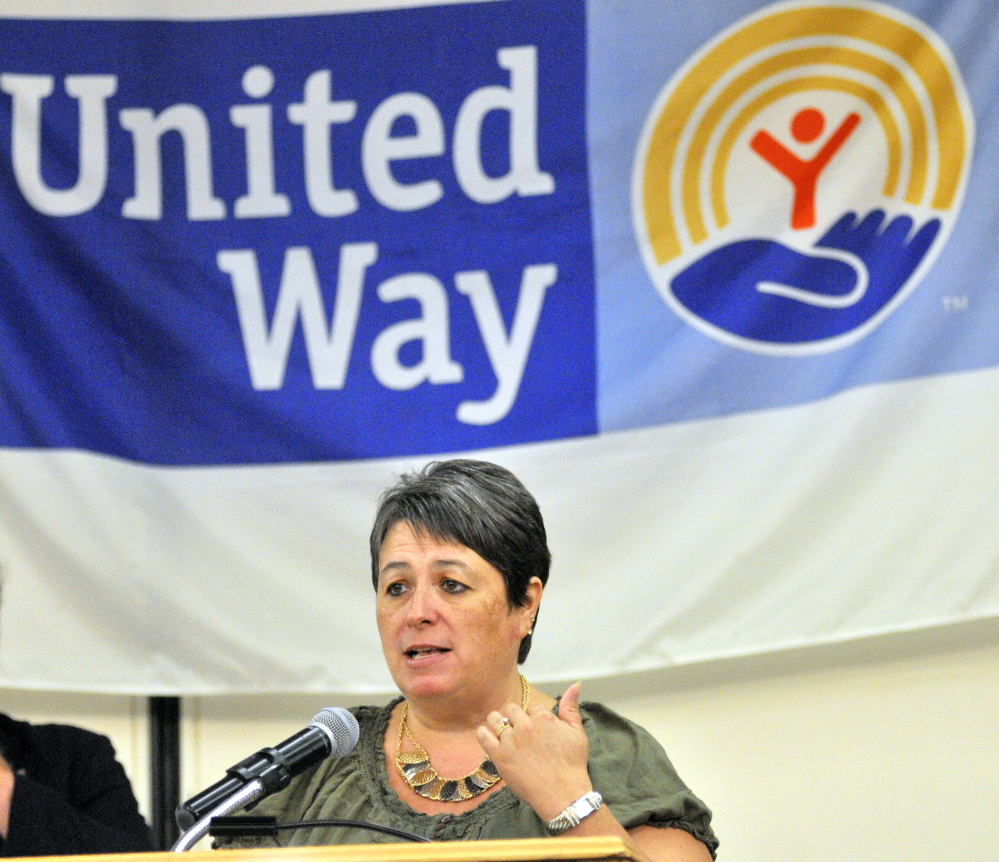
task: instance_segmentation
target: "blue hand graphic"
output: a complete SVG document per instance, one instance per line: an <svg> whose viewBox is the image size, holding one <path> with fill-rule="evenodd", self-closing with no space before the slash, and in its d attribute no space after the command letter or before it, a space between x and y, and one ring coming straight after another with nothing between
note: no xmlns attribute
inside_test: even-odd
<svg viewBox="0 0 999 862"><path fill-rule="evenodd" d="M929 220L909 239L914 223L908 215L897 216L881 231L886 213L875 209L858 223L856 213L845 213L815 245L815 257L790 248L776 241L764 239L743 240L715 249L675 276L671 283L672 294L692 313L716 327L739 336L761 342L788 345L824 340L847 333L871 318L899 292L932 245L941 225L938 219ZM863 275L843 259L822 256L822 248L853 254L865 265L870 280L865 291L854 301L851 296ZM769 290L767 283L787 286L785 296Z"/></svg>

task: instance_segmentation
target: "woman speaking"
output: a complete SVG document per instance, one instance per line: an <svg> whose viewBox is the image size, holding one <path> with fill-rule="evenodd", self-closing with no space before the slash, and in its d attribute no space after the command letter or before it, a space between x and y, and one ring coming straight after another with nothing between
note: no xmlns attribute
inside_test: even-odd
<svg viewBox="0 0 999 862"><path fill-rule="evenodd" d="M440 840L523 838L556 835L623 837L641 859L694 862L712 859L717 845L707 808L683 785L661 747L646 731L596 703L580 703L580 685L571 685L558 702L530 685L517 667L528 655L550 563L544 524L535 500L512 473L494 464L465 460L435 462L420 472L404 476L381 496L370 542L377 622L386 662L402 697L383 707L353 709L361 729L359 745L350 757L325 761L294 779L285 791L264 801L257 810L286 822L336 818L370 822ZM349 826L284 833L282 844L339 844L391 839Z"/></svg>

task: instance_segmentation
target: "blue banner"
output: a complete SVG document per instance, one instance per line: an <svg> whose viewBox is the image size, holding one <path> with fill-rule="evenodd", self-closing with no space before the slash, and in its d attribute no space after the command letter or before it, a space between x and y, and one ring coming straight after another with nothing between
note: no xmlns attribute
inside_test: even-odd
<svg viewBox="0 0 999 862"><path fill-rule="evenodd" d="M584 4L522 1L354 14L233 21L0 21L0 214L7 234L0 257L0 446L85 449L153 464L182 465L338 460L467 449L575 436L596 432L593 261L585 139Z"/></svg>
<svg viewBox="0 0 999 862"><path fill-rule="evenodd" d="M155 464L192 465L342 460L454 451L557 439L807 402L858 385L970 369L999 362L991 332L986 247L995 143L986 135L976 144L976 120L995 100L993 83L974 60L995 36L991 19L971 35L960 16L919 15L920 5L731 2L696 20L638 1L623 14L615 4L505 1L331 15L219 21L3 21L0 58L0 210L8 235L0 260L0 445L83 449Z"/></svg>

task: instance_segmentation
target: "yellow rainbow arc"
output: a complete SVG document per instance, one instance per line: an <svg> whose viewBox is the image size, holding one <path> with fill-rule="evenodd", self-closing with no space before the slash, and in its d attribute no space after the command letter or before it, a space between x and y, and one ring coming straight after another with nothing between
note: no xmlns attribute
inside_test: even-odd
<svg viewBox="0 0 999 862"><path fill-rule="evenodd" d="M848 93L868 103L881 125L888 148L888 170L883 191L887 198L897 194L903 153L903 135L881 93L847 75L830 74L838 66L880 80L895 99L907 125L910 168L902 197L909 204L927 203L939 211L950 208L958 194L968 158L968 130L957 89L946 60L926 36L894 18L869 9L839 6L811 6L783 10L756 20L719 41L690 67L666 99L652 130L642 166L641 201L650 245L659 265L682 254L683 246L674 213L671 185L681 133L706 93L736 66L769 47L778 49L747 67L722 88L694 127L680 173L680 214L693 245L709 236L699 191L711 141L731 106L753 88L780 72L783 77L744 106L724 130L710 165L711 217L719 228L728 223L723 177L733 145L746 124L767 105L793 92L828 90ZM902 71L887 60L857 48L857 41L881 48L902 61L928 95L934 115L926 117L918 96ZM830 39L829 45L780 50L781 43L806 37ZM936 176L930 177L930 139L934 140L938 154ZM835 44L834 39L851 39L851 46ZM811 73L820 65L824 74Z"/></svg>

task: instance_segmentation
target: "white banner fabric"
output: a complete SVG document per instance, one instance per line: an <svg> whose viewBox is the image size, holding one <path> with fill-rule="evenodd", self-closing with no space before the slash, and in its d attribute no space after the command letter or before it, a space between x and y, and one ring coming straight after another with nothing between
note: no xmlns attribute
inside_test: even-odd
<svg viewBox="0 0 999 862"><path fill-rule="evenodd" d="M999 400L999 372L994 370L855 389L805 406L477 454L513 469L539 498L549 531L555 561L527 671L538 682L601 676L999 616L999 448L993 444ZM377 493L402 470L421 465L418 459L341 464L205 469L152 468L78 452L4 453L0 454L0 547L5 548L2 618L3 685L166 694L285 691L362 693L391 691L377 639L366 539Z"/></svg>

